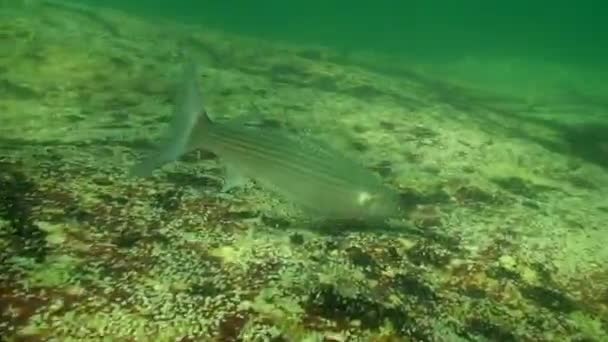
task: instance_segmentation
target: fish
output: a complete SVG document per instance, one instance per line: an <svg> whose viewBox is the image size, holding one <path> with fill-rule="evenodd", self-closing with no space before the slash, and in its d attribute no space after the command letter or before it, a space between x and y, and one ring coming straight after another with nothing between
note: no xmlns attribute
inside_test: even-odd
<svg viewBox="0 0 608 342"><path fill-rule="evenodd" d="M215 154L226 168L227 174L238 175L234 178L251 179L264 189L299 207L304 212L318 218L342 220L374 220L395 217L400 211L398 193L383 183L379 176L338 150L321 141L281 129L247 125L236 120L224 122L212 121L206 110L198 82L199 74L195 62L184 63L173 115L165 134L156 151L132 167L131 174L140 177L150 176L155 169L179 159L181 155L196 150L205 150Z"/></svg>

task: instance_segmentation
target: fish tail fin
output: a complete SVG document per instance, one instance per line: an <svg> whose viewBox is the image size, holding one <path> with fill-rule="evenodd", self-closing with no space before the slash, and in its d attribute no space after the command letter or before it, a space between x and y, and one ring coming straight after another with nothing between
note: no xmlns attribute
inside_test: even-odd
<svg viewBox="0 0 608 342"><path fill-rule="evenodd" d="M151 175L153 171L167 163L177 160L182 155L191 149L192 137L192 132L196 129L203 129L210 125L211 121L208 116L204 108L202 96L199 87L197 79L198 73L196 65L192 62L188 62L183 66L181 79L176 96L174 113L164 138L157 151L144 159L133 167L131 171L132 175L143 177Z"/></svg>

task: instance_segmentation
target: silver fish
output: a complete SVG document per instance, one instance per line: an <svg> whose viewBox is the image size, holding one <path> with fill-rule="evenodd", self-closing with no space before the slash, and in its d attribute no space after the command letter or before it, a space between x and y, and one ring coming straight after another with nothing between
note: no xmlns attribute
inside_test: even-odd
<svg viewBox="0 0 608 342"><path fill-rule="evenodd" d="M185 64L173 119L159 151L144 160L133 168L133 174L141 176L150 175L155 168L176 160L184 153L198 149L204 149L217 155L229 171L252 179L265 188L298 205L307 212L326 219L381 219L396 215L399 211L397 193L384 185L378 176L337 151L321 143L293 135L282 130L248 126L235 122L220 123L211 121L204 108L197 80L198 74L195 64Z"/></svg>

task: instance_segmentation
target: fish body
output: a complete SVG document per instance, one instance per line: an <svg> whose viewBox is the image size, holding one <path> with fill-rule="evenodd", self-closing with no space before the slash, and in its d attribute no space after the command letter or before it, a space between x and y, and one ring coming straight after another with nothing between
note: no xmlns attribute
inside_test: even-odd
<svg viewBox="0 0 608 342"><path fill-rule="evenodd" d="M263 187L298 205L303 209L323 218L336 219L355 219L384 218L395 215L399 211L397 193L384 185L377 175L335 150L322 143L288 133L282 130L248 126L238 123L220 123L212 122L205 111L197 81L198 74L194 65L188 64L184 69L183 80L176 104L176 110L166 138L159 152L148 158L134 168L134 172L139 175L147 175L162 164L178 159L181 154L197 149L203 149L215 153L229 170L234 170L240 175L254 180Z"/></svg>

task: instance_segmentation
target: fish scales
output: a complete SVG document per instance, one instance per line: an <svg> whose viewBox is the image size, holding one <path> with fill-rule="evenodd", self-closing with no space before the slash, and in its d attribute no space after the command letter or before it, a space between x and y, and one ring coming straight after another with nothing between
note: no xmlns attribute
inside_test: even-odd
<svg viewBox="0 0 608 342"><path fill-rule="evenodd" d="M226 162L246 175L259 181L288 197L291 201L300 202L308 208L313 208L329 198L334 198L340 202L356 196L356 191L362 191L361 187L367 179L367 175L363 178L357 178L352 173L352 164L335 154L327 153L319 154L287 136L282 134L270 134L254 129L224 129L220 127L212 127L203 146L207 146L211 151L224 158Z"/></svg>

